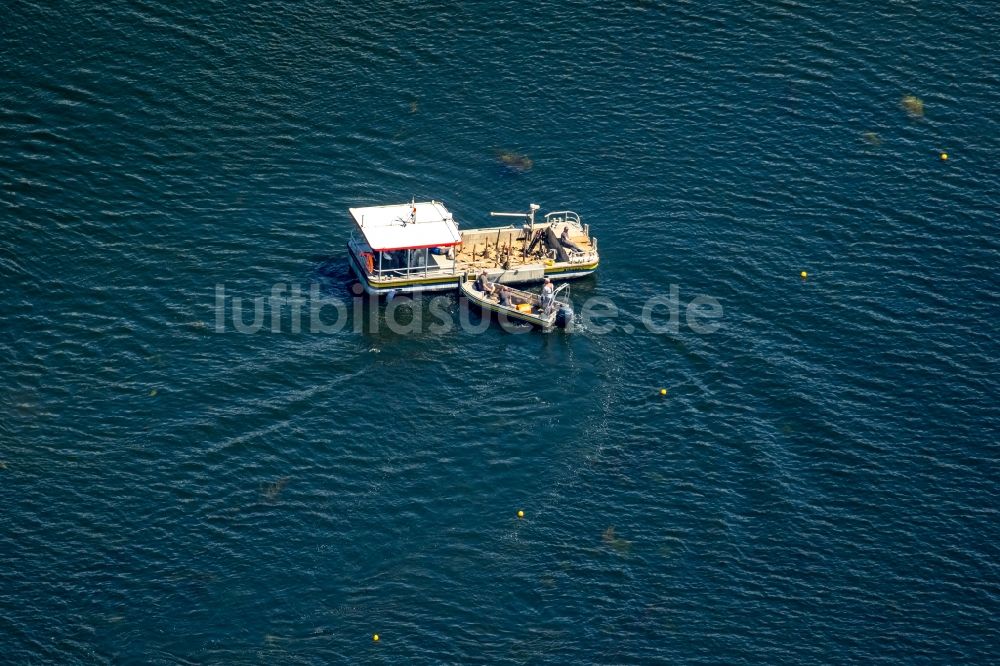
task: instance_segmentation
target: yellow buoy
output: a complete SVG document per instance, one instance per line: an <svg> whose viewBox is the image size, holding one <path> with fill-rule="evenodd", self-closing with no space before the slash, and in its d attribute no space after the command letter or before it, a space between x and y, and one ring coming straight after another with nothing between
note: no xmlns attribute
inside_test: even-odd
<svg viewBox="0 0 1000 666"><path fill-rule="evenodd" d="M379 636L377 633L372 635L372 640L376 642L379 641Z"/></svg>
<svg viewBox="0 0 1000 666"><path fill-rule="evenodd" d="M948 154L946 153L941 153L940 156L941 160L947 160L948 158Z"/></svg>
<svg viewBox="0 0 1000 666"><path fill-rule="evenodd" d="M805 271L801 271L800 276L804 279L808 277L808 273Z"/></svg>
<svg viewBox="0 0 1000 666"><path fill-rule="evenodd" d="M660 390L660 395L667 395L668 392L667 389L663 388L661 389Z"/></svg>
<svg viewBox="0 0 1000 666"><path fill-rule="evenodd" d="M518 510L517 512L517 516L519 519L523 519L524 515L524 511L522 510Z"/></svg>

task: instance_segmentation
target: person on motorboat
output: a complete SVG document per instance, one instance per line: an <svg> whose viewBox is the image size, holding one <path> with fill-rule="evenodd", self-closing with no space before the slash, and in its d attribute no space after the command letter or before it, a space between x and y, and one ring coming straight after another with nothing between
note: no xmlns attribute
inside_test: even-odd
<svg viewBox="0 0 1000 666"><path fill-rule="evenodd" d="M489 282L487 271L483 270L478 277L475 283L475 288L488 296L491 296L495 293L496 289L495 285Z"/></svg>
<svg viewBox="0 0 1000 666"><path fill-rule="evenodd" d="M500 292L499 297L500 301L500 305L507 307L514 307L514 306L511 300L511 291L509 287L503 284L500 288Z"/></svg>
<svg viewBox="0 0 1000 666"><path fill-rule="evenodd" d="M540 296L540 303L544 314L548 314L551 310L554 299L554 288L550 279L545 277Z"/></svg>

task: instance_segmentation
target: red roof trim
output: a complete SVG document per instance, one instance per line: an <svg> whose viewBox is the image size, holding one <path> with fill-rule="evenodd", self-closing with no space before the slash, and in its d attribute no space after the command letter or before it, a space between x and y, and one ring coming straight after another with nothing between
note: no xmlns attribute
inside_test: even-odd
<svg viewBox="0 0 1000 666"><path fill-rule="evenodd" d="M439 247L448 247L457 245L461 243L460 241L449 243L440 243L427 245L381 248L371 248L375 251L385 252L412 249L421 249Z"/></svg>

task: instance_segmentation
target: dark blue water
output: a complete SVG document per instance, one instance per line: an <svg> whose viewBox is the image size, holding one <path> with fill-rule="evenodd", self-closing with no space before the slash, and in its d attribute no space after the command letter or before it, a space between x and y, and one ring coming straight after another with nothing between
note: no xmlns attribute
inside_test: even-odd
<svg viewBox="0 0 1000 666"><path fill-rule="evenodd" d="M0 661L8 663L860 663L992 663L1000 658L998 559L998 293L1000 185L1000 13L993 2L534 3L107 2L13 3L0 20L0 312ZM619 315L551 334L464 330L459 302L448 296L451 330L393 333L386 303L354 309L345 253L350 207L410 200L442 198L466 225L489 223L488 210L575 209L601 241L602 267L572 288L574 302L608 298ZM289 305L253 335L234 330L232 298L242 298L245 322L277 283L350 305L339 333L293 332ZM643 306L675 285L681 310L676 328L656 309L656 333L642 322ZM699 295L723 308L715 333L698 332L685 315ZM531 169L505 168L502 150L529 156ZM425 300L399 308L405 318L430 311ZM224 326L217 328L217 284L225 289Z"/></svg>

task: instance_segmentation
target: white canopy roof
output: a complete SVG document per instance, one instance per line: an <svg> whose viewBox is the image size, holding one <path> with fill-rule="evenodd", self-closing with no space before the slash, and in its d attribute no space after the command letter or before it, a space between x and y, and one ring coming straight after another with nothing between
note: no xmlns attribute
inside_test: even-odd
<svg viewBox="0 0 1000 666"><path fill-rule="evenodd" d="M375 251L424 248L456 245L461 242L461 237L452 215L442 203L434 201L392 205L352 208L348 209L369 246Z"/></svg>

